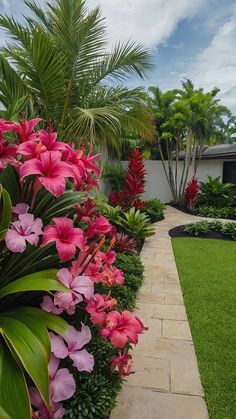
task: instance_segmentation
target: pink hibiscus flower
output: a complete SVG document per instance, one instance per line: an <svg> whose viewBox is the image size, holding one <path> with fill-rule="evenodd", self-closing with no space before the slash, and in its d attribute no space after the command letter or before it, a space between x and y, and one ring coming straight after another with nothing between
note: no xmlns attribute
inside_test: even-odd
<svg viewBox="0 0 236 419"><path fill-rule="evenodd" d="M35 118L28 121L28 120L23 117L20 122L21 123L14 124L14 130L17 134L20 140L20 142L24 142L31 139L31 134L34 128L41 120L40 118Z"/></svg>
<svg viewBox="0 0 236 419"><path fill-rule="evenodd" d="M39 410L34 414L38 414L38 417L48 419L60 419L64 417L65 411L61 403L58 402L69 399L74 393L76 389L76 386L74 378L67 368L58 369L59 364L60 360L53 355L52 355L48 366L49 374L49 395L50 401L52 405L52 410L53 411L49 412L41 397L38 390L34 387L29 387L29 392L32 405Z"/></svg>
<svg viewBox="0 0 236 419"><path fill-rule="evenodd" d="M13 213L18 215L27 213L29 209L29 208L28 204L24 203L20 203L16 204L16 206L12 207L12 211Z"/></svg>
<svg viewBox="0 0 236 419"><path fill-rule="evenodd" d="M124 353L123 354L121 353L118 357L112 358L111 364L111 368L114 370L117 369L119 373L123 376L127 376L134 373L134 371L132 371L132 365L131 360L132 362L132 357L130 354Z"/></svg>
<svg viewBox="0 0 236 419"><path fill-rule="evenodd" d="M76 251L76 247L83 251L87 250L86 249L85 242L85 235L83 231L79 228L74 228L72 220L66 217L57 217L52 219L55 225L50 225L45 227L44 231L42 247L50 243L55 242L61 263L72 259Z"/></svg>
<svg viewBox="0 0 236 419"><path fill-rule="evenodd" d="M28 157L33 158L39 158L40 154L46 151L60 151L64 150L68 147L65 143L57 141L57 133L51 132L52 131L47 132L43 130L40 130L35 133L31 135L31 140L25 142L21 144L17 147L17 152Z"/></svg>
<svg viewBox="0 0 236 419"><path fill-rule="evenodd" d="M37 246L39 239L39 235L43 234L42 227L43 226L41 218L34 219L34 215L27 213L23 214L20 214L18 221L11 223L11 228L7 232L5 239L8 249L13 252L17 252L22 253L26 250L26 241L32 245Z"/></svg>
<svg viewBox="0 0 236 419"><path fill-rule="evenodd" d="M76 385L73 376L67 368L58 369L59 364L60 360L52 355L48 367L50 380L49 387L49 396L52 401L56 403L65 400L69 399L74 393L76 389Z"/></svg>
<svg viewBox="0 0 236 419"><path fill-rule="evenodd" d="M30 175L39 175L39 182L50 192L57 197L61 196L65 192L66 183L65 178L73 177L73 172L71 167L66 163L61 160L61 153L57 151L46 151L41 153L39 159L35 158L29 160L22 164L20 168L20 176L21 180Z"/></svg>
<svg viewBox="0 0 236 419"><path fill-rule="evenodd" d="M99 278L97 278L97 282L102 282L109 286L110 286L113 284L123 285L124 283L124 276L122 271L121 271L117 268L113 266L109 266L105 264L106 265L103 265L101 273Z"/></svg>
<svg viewBox="0 0 236 419"><path fill-rule="evenodd" d="M81 333L72 326L69 328L64 341L62 337L50 332L51 345L51 349L54 355L58 358L63 359L68 356L73 362L73 366L77 368L79 371L83 371L92 372L94 365L94 358L86 349L82 349L83 346L88 343L91 339L91 332L89 327L82 325ZM65 343L66 340L67 346Z"/></svg>
<svg viewBox="0 0 236 419"><path fill-rule="evenodd" d="M41 304L41 308L46 311L57 315L60 314L64 311L64 309L59 307L56 307L51 297L47 295L43 297L43 300ZM68 314L70 314L69 312Z"/></svg>
<svg viewBox="0 0 236 419"><path fill-rule="evenodd" d="M11 165L16 166L18 165L18 161L16 159L16 148L15 146L10 144L6 141L4 140L0 140L0 170L4 170L6 168L8 164L13 164Z"/></svg>
<svg viewBox="0 0 236 419"><path fill-rule="evenodd" d="M88 237L90 238L97 235L104 234L104 235L108 234L111 230L112 227L108 220L104 217L103 216L99 216L95 221L93 221L88 217L83 217L82 220L86 222L88 224L87 233Z"/></svg>
<svg viewBox="0 0 236 419"><path fill-rule="evenodd" d="M98 325L103 325L106 319L107 311L111 310L113 308L118 304L116 300L112 298L107 295L95 294L94 299L89 302L86 307L86 310L90 315L91 322Z"/></svg>
<svg viewBox="0 0 236 419"><path fill-rule="evenodd" d="M13 122L5 120L5 119L0 118L0 133L5 132L9 132L14 130L15 124ZM1 135L0 138L2 138Z"/></svg>
<svg viewBox="0 0 236 419"><path fill-rule="evenodd" d="M38 410L34 411L32 415L32 419L61 419L64 417L65 411L62 404L60 403L51 403L51 411L50 413L43 401L38 390L34 387L29 387L29 392L31 404Z"/></svg>
<svg viewBox="0 0 236 419"><path fill-rule="evenodd" d="M148 328L145 328L142 322L135 316L127 310L122 311L124 312L113 311L107 314L106 321L106 327L100 330L99 332L103 338L109 338L114 346L118 348L123 348L128 341L136 345L138 341L138 335L143 333Z"/></svg>
<svg viewBox="0 0 236 419"><path fill-rule="evenodd" d="M94 294L94 283L89 277L85 276L79 276L73 277L69 270L65 268L58 271L57 276L58 280L64 285L72 291L68 292L59 292L55 293L54 300L54 305L60 309L67 310L68 315L74 314L76 307L76 305L83 300L82 294L88 301L92 298ZM51 301L45 299L41 307L47 311L55 311L51 309Z"/></svg>

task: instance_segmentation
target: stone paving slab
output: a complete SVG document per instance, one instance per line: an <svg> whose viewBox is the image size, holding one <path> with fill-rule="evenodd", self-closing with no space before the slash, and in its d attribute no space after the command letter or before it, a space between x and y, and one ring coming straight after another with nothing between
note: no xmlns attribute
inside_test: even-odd
<svg viewBox="0 0 236 419"><path fill-rule="evenodd" d="M171 207L167 207L164 220L155 224L156 234L145 241L141 256L144 267L144 281L138 296L135 312L150 329L140 337L138 345L133 350L134 367L136 374L129 376L126 384L118 396L118 405L111 414L111 419L209 419L204 398L204 392L201 384L196 357L189 325L184 305L183 297L171 242L168 232L172 227L197 221L197 217L182 213Z"/></svg>
<svg viewBox="0 0 236 419"><path fill-rule="evenodd" d="M180 395L164 392L160 392L133 386L124 386L118 397L118 406L112 413L110 419L208 419L208 415L205 403L203 397L194 396Z"/></svg>

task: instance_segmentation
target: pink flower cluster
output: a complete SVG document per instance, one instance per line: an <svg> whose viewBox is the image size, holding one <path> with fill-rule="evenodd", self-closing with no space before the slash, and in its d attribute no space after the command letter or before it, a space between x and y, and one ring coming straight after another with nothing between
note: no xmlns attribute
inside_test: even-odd
<svg viewBox="0 0 236 419"><path fill-rule="evenodd" d="M114 284L122 286L124 282L124 275L114 264L116 255L112 248L114 241L114 231L108 220L100 214L91 198L87 197L83 203L75 205L73 217L54 217L48 225L43 225L42 219L34 217L34 204L38 191L42 188L57 197L64 193L67 179L75 190L87 191L98 184L97 178L100 174L100 170L95 163L99 155L92 156L91 151L86 155L84 146L77 150L65 143L57 140L57 134L49 127L48 131L40 130L33 132L36 125L41 121L37 118L29 121L23 118L18 125L4 120L0 120L0 171L10 164L17 170L23 191L26 185L31 185L30 200L18 203L13 209L13 220L6 236L6 246L10 251L23 253L29 245L45 247L51 245L58 256L58 264L61 268L57 271L57 279L69 290L44 296L41 305L45 311L60 315L64 312L68 315L73 315L79 307L87 318L88 314L92 323L97 326L100 335L105 339L109 339L113 346L120 349L119 355L112 360L111 366L112 370L117 369L122 376L131 374L131 355L126 353L126 343L137 344L139 335L146 329L140 320L127 310L121 312L117 311L118 302L110 294L99 294L94 291L96 284L100 282L110 287ZM62 418L65 412L61 402L71 397L76 389L74 377L68 369L60 367L60 361L68 357L72 366L79 371L91 372L96 361L84 346L88 344L92 338L90 328L82 323L80 331L71 325L63 337L50 332L51 348L51 359L48 366L49 376L49 393L51 405L50 413L36 388L30 387L31 402L34 409L33 418ZM3 135L11 130L17 134L14 144L9 144ZM105 242L109 244L107 252L100 250ZM32 180L27 183L28 175Z"/></svg>
<svg viewBox="0 0 236 419"><path fill-rule="evenodd" d="M97 180L91 175L100 176L100 169L93 163L100 158L100 154L92 156L90 151L87 155L83 154L85 150L84 146L77 150L73 149L70 145L63 142L57 141L57 133L51 131L51 127L46 131L41 129L35 132L32 132L35 127L42 119L36 118L29 121L23 118L19 124L0 119L0 169L4 169L9 163L17 168L22 182L29 176L35 175L35 188L36 192L43 187L55 196L58 197L64 193L66 185L66 179L69 179L74 185L76 190L87 190L97 185ZM14 131L17 135L14 146L2 138L2 133Z"/></svg>

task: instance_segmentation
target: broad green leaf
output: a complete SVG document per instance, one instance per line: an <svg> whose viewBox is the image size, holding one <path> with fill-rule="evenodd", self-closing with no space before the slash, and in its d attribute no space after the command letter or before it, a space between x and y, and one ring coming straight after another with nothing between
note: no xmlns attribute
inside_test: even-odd
<svg viewBox="0 0 236 419"><path fill-rule="evenodd" d="M51 353L51 346L48 331L46 326L39 316L33 316L29 313L20 312L19 310L11 310L13 311L8 311L1 314L1 316L4 316L12 318L20 321L26 325L33 333L37 338L40 343L43 350L47 359L47 362L49 362Z"/></svg>
<svg viewBox="0 0 236 419"><path fill-rule="evenodd" d="M18 122L19 117L19 113L25 111L26 108L29 102L29 98L28 96L24 96L18 99L9 106L8 107L7 111L6 118L12 121L14 121Z"/></svg>
<svg viewBox="0 0 236 419"><path fill-rule="evenodd" d="M14 358L11 352L7 346L1 342L0 349L0 419L31 419L29 396L25 379L23 372L21 368Z"/></svg>
<svg viewBox="0 0 236 419"><path fill-rule="evenodd" d="M20 202L21 196L21 191L20 186L19 179L18 175L16 171L13 167L9 165L0 175L0 183L8 192L10 196L11 200L13 204L14 205Z"/></svg>
<svg viewBox="0 0 236 419"><path fill-rule="evenodd" d="M12 419L12 417L10 417L6 411L0 406L0 418L3 419Z"/></svg>
<svg viewBox="0 0 236 419"><path fill-rule="evenodd" d="M43 271L37 272L20 278L7 285L0 290L0 299L7 295L19 292L32 291L58 291L65 292L69 290L57 280L56 277L57 269L49 269Z"/></svg>
<svg viewBox="0 0 236 419"><path fill-rule="evenodd" d="M17 356L28 374L31 378L38 389L46 405L49 406L49 402L48 387L49 383L47 358L41 346L40 342L34 334L25 324L18 320L0 315L0 329L4 339L11 350L16 353Z"/></svg>
<svg viewBox="0 0 236 419"><path fill-rule="evenodd" d="M68 329L70 325L63 319L60 317L51 313L49 313L39 308L31 307L21 307L15 309L14 312L19 313L24 313L30 316L35 317L45 324L46 327L51 330L62 336L65 336Z"/></svg>
<svg viewBox="0 0 236 419"><path fill-rule="evenodd" d="M10 197L7 191L0 185L0 193L2 201L2 210L0 226L0 231L2 234L3 230L8 230L11 220L11 208L12 206Z"/></svg>

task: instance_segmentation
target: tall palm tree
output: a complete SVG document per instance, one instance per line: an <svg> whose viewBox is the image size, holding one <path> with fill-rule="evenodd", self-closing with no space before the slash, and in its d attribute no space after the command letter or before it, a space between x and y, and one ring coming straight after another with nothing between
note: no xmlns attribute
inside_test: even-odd
<svg viewBox="0 0 236 419"><path fill-rule="evenodd" d="M162 93L159 88L155 87L149 88L150 95L148 103L155 116L160 151L166 176L173 198L176 203L180 202L183 198L186 185L191 170L192 174L195 175L203 147L212 138L223 138L227 130L225 129L227 122L232 116L228 108L220 104L220 100L216 98L219 89L215 88L208 92L204 92L202 88L196 89L190 79L182 82L182 90L172 90ZM183 165L180 170L178 163L180 150L184 155ZM178 174L181 169L180 180ZM167 160L167 167L164 161Z"/></svg>
<svg viewBox="0 0 236 419"><path fill-rule="evenodd" d="M60 0L47 2L45 7L40 7L34 0L24 0L30 10L31 16L25 18L24 24L19 23L11 16L0 15L0 27L6 31L10 40L2 50L0 56L0 100L6 110L5 115L13 116L27 104L29 112L41 115L45 121L53 120L62 138L77 142L86 139L93 142L117 149L126 130L150 140L153 134L153 128L149 112L147 111L142 88L129 89L121 83L130 76L138 75L142 79L152 67L150 53L140 45L133 42L118 43L110 53L107 48L106 28L99 7L89 12L85 0Z"/></svg>

